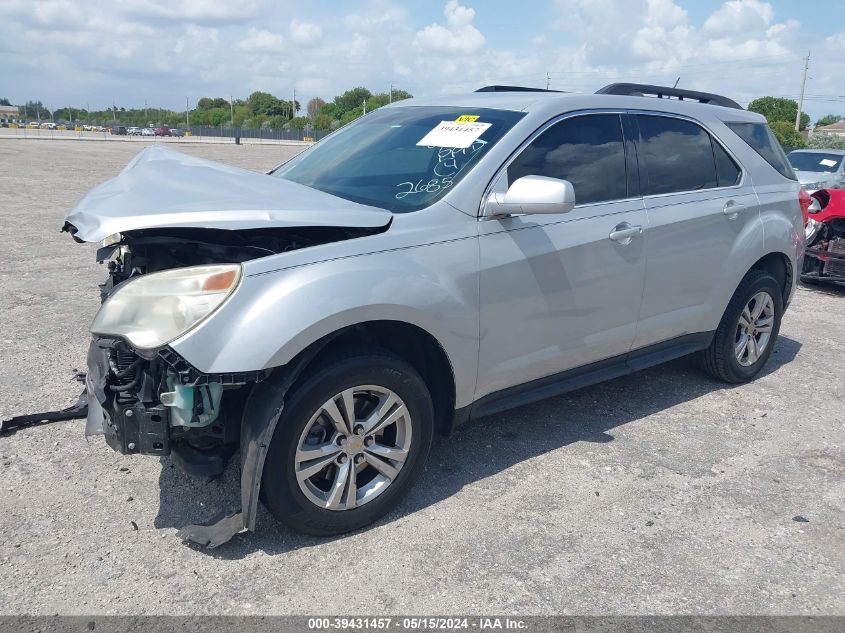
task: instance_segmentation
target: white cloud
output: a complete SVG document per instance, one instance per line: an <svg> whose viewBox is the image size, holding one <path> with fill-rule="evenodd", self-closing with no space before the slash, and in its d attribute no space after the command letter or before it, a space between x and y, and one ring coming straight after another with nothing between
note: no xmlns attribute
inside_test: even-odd
<svg viewBox="0 0 845 633"><path fill-rule="evenodd" d="M764 31L774 19L774 10L770 4L757 0L730 0L725 3L705 21L703 28L704 32L722 35L729 34L738 34Z"/></svg>
<svg viewBox="0 0 845 633"><path fill-rule="evenodd" d="M267 0L246 0L239 2L228 0L111 0L104 3L109 7L104 10L118 11L141 19L170 20L184 20L202 23L244 21L261 16L267 11L269 4Z"/></svg>
<svg viewBox="0 0 845 633"><path fill-rule="evenodd" d="M446 27L436 22L417 32L415 42L421 50L439 55L445 55L458 53L465 54L472 54L482 49L485 43L485 38L482 34L472 23L475 16L475 10L460 5L458 0L449 0L443 10L447 21Z"/></svg>
<svg viewBox="0 0 845 633"><path fill-rule="evenodd" d="M318 45L322 39L322 31L321 27L315 24L294 19L290 24L290 31L292 39L297 45L309 47Z"/></svg>
<svg viewBox="0 0 845 633"><path fill-rule="evenodd" d="M431 24L419 18L419 3L402 3L398 0L362 0L334 12L324 8L335 0L302 1L232 0L4 0L0 22L0 87L15 102L37 97L53 103L111 102L112 96L126 107L147 101L184 108L184 96L245 96L254 89L290 96L294 86L303 101L315 95L328 99L354 85L364 85L375 91L386 91L391 83L418 95L465 91L496 82L544 87L548 70L552 89L591 91L614 80L670 84L681 76L680 86L728 94L742 101L764 94L796 94L804 55L812 47L809 94L842 94L841 77L845 76L845 33L840 26L813 18L812 34L763 0L728 0L692 10L695 0L555 0L545 24L533 11L523 23L489 34L478 25L497 20L499 11L488 3L468 0L435 0L443 15ZM845 104L808 102L808 107L845 111Z"/></svg>
<svg viewBox="0 0 845 633"><path fill-rule="evenodd" d="M239 48L245 51L254 52L265 52L274 53L284 51L285 38L280 34L271 32L266 30L252 27L247 33L247 36L238 43Z"/></svg>

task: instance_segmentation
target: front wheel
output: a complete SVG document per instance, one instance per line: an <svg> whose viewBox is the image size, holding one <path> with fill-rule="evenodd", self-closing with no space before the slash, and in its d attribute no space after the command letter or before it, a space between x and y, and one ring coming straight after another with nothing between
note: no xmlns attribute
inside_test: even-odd
<svg viewBox="0 0 845 633"><path fill-rule="evenodd" d="M299 531L317 535L334 535L357 529L376 520L395 507L408 491L423 469L433 435L433 408L427 386L412 366L385 350L358 353L328 362L307 377L290 392L269 449L263 473L262 492L267 507L278 520Z"/></svg>
<svg viewBox="0 0 845 633"><path fill-rule="evenodd" d="M783 300L780 287L774 277L764 271L752 270L744 278L735 292L722 318L710 347L701 353L702 366L715 378L731 383L747 382L758 374L770 356L778 335L783 311Z"/></svg>

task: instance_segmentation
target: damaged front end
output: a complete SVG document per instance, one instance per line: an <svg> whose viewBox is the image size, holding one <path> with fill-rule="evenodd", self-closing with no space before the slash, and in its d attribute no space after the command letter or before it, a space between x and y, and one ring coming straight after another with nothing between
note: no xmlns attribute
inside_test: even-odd
<svg viewBox="0 0 845 633"><path fill-rule="evenodd" d="M100 287L101 307L91 327L92 337L88 354L86 435L103 434L110 447L125 455L167 455L188 474L213 477L222 473L228 460L240 450L241 478L241 507L210 526L188 526L180 533L182 538L215 548L243 529L254 529L264 458L281 409L273 411L266 394L285 391L301 367L257 367L229 373L203 373L169 345L205 321L228 302L236 300L245 262L307 248L381 233L390 226L392 215L387 211L359 205L295 183L154 147L145 150L116 178L92 190L67 217L63 228L78 242L101 242L96 261L108 267L108 277ZM266 381L264 390L255 388Z"/></svg>
<svg viewBox="0 0 845 633"><path fill-rule="evenodd" d="M806 248L802 271L802 280L809 281L845 282L845 190L818 190L811 195L813 199L805 231Z"/></svg>
<svg viewBox="0 0 845 633"><path fill-rule="evenodd" d="M227 461L238 449L243 405L251 386L267 377L267 371L209 375L201 373L170 349L164 348L148 359L139 355L123 340L95 336L89 347L86 383L89 405L86 429L86 436L103 434L108 445L121 454L172 455L175 463L190 475L214 477L222 473Z"/></svg>

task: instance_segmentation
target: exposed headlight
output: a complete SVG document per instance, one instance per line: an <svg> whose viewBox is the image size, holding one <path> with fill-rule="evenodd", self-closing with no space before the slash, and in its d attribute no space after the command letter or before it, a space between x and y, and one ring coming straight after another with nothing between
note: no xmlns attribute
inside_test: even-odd
<svg viewBox="0 0 845 633"><path fill-rule="evenodd" d="M118 243L122 240L122 236L119 232L106 237L102 242L102 246L105 247Z"/></svg>
<svg viewBox="0 0 845 633"><path fill-rule="evenodd" d="M805 227L805 244L811 244L817 235L821 228L823 223L817 221L812 218L809 218Z"/></svg>
<svg viewBox="0 0 845 633"><path fill-rule="evenodd" d="M99 335L125 337L136 349L154 349L164 345L185 333L207 317L222 304L235 288L240 280L242 268L237 264L227 265L211 265L182 268L144 275L125 282L102 305L91 326L91 333Z"/></svg>

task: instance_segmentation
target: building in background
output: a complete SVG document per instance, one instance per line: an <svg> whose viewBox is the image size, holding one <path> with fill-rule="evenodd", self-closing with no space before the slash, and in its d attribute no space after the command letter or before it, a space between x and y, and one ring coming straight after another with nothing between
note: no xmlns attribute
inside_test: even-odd
<svg viewBox="0 0 845 633"><path fill-rule="evenodd" d="M817 127L814 130L815 133L822 133L834 135L840 137L845 138L845 120L841 120L833 124L825 126Z"/></svg>
<svg viewBox="0 0 845 633"><path fill-rule="evenodd" d="M0 105L0 122L6 122L17 121L19 114L19 108L16 106L10 106Z"/></svg>

